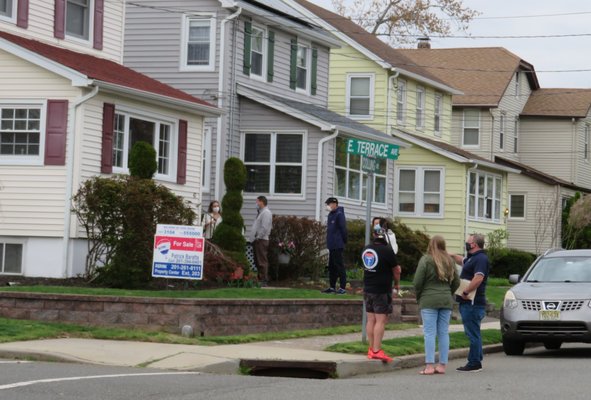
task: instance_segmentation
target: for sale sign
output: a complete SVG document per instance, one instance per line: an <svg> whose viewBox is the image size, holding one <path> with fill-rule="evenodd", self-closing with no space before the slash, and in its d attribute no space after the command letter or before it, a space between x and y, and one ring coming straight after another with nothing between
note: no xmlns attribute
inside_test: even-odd
<svg viewBox="0 0 591 400"><path fill-rule="evenodd" d="M154 277L189 279L194 279L199 280L203 278L204 240L201 226L163 225L158 224L154 240L152 275Z"/></svg>

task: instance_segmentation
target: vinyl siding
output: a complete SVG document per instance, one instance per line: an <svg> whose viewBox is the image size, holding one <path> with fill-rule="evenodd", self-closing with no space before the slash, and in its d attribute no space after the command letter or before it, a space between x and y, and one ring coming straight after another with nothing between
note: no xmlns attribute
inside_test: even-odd
<svg viewBox="0 0 591 400"><path fill-rule="evenodd" d="M87 42L70 38L60 39L54 38L53 32L54 10L54 1L46 0L30 0L29 5L29 19L28 28L24 29L17 27L15 23L0 20L0 29L13 34L42 41L60 47L67 48L71 50L109 59L119 63L122 63L123 43L123 19L125 8L124 1L104 1L103 50L99 50L93 49L92 34L92 28L90 33L91 39ZM133 6L127 6L129 10Z"/></svg>

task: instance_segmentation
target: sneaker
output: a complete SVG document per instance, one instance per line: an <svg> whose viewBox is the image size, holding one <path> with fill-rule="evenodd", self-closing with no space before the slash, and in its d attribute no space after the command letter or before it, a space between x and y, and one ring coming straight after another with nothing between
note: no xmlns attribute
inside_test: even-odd
<svg viewBox="0 0 591 400"><path fill-rule="evenodd" d="M368 348L367 357L368 359L372 359L373 351L371 347Z"/></svg>
<svg viewBox="0 0 591 400"><path fill-rule="evenodd" d="M393 358L390 357L386 355L382 349L381 349L376 352L373 352L370 348L371 354L371 356L368 352L368 358L373 359L380 360L385 363L393 362Z"/></svg>
<svg viewBox="0 0 591 400"><path fill-rule="evenodd" d="M347 294L346 290L342 288L339 288L336 292L337 295L342 295Z"/></svg>
<svg viewBox="0 0 591 400"><path fill-rule="evenodd" d="M474 365L467 364L467 365L460 367L457 368L456 371L461 372L478 372L482 371L482 364Z"/></svg>
<svg viewBox="0 0 591 400"><path fill-rule="evenodd" d="M326 289L321 291L321 293L328 294L332 294L336 293L336 290L333 288L330 287Z"/></svg>

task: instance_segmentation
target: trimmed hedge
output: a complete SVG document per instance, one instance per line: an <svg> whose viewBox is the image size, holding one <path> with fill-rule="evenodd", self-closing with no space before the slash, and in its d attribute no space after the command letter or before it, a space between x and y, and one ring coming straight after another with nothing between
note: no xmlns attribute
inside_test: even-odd
<svg viewBox="0 0 591 400"><path fill-rule="evenodd" d="M512 274L518 274L522 277L535 260L536 258L535 254L515 249L505 248L497 250L494 256L490 257L491 268L490 275L493 277L506 278Z"/></svg>

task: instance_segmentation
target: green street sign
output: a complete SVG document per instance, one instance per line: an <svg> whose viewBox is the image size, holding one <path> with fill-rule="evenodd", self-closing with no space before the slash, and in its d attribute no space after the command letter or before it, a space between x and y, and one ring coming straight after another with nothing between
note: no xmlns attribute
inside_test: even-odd
<svg viewBox="0 0 591 400"><path fill-rule="evenodd" d="M362 171L370 173L375 173L379 172L380 168L378 161L376 158L366 157L362 157L361 162L362 160Z"/></svg>
<svg viewBox="0 0 591 400"><path fill-rule="evenodd" d="M399 153L399 147L400 146L386 143L366 141L355 139L349 139L347 145L347 152L351 154L360 155L367 157L371 157L385 159L391 159L395 160L398 159Z"/></svg>

